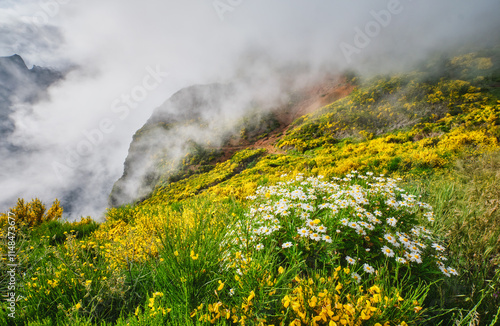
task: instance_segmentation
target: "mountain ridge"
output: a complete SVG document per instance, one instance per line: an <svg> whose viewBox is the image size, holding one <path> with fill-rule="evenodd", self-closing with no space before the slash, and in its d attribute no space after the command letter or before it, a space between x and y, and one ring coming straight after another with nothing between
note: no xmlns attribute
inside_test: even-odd
<svg viewBox="0 0 500 326"><path fill-rule="evenodd" d="M14 131L15 127L14 122L10 116L15 110L11 107L16 103L34 103L42 99L47 96L46 90L49 86L63 78L63 73L47 68L36 66L29 69L20 55L14 54L15 55L4 57L0 57L0 135L5 138ZM11 150L17 148L11 144L5 145Z"/></svg>

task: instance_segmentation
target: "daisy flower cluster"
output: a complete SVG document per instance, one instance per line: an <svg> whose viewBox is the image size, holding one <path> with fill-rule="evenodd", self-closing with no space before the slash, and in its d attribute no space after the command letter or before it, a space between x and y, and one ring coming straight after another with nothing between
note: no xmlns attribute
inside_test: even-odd
<svg viewBox="0 0 500 326"><path fill-rule="evenodd" d="M327 253L330 258L340 253L349 264L359 266L358 271L370 274L376 272L373 266L388 263L403 266L412 266L423 264L424 260L432 260L445 276L457 275L457 271L446 265L445 247L435 241L429 229L418 223L423 221L434 222L434 214L430 205L417 200L416 196L407 193L396 185L397 180L374 175L370 172L363 174L353 171L342 178L334 178L328 182L323 176L305 178L301 173L290 179L284 174L283 181L271 186L260 186L254 195L247 198L253 202L246 216L237 223L237 227L227 237L225 244L230 243L239 251L252 250L260 251L266 248L287 251L297 247L301 253L303 248L315 248L316 254Z"/></svg>

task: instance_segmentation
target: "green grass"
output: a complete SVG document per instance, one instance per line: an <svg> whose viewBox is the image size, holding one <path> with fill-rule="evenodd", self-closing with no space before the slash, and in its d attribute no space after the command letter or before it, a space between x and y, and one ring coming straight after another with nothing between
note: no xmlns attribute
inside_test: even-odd
<svg viewBox="0 0 500 326"><path fill-rule="evenodd" d="M436 217L435 232L443 235L447 242L447 247L451 250L461 272L459 279L455 282L447 282L441 286L433 304L446 308L458 308L462 311L454 313L456 319L459 315L466 316L470 310L477 320L484 324L491 322L498 314L500 303L500 181L500 152L495 152L477 158L460 159L450 171L434 175L426 179L409 182L415 192L421 194L425 200L435 207ZM466 324L466 318L461 324Z"/></svg>

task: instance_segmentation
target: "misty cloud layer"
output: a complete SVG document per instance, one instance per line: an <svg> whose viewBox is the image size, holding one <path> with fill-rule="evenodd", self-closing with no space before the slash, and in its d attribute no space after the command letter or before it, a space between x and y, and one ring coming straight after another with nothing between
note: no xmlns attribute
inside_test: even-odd
<svg viewBox="0 0 500 326"><path fill-rule="evenodd" d="M21 55L30 69L33 64L65 71L71 68L64 81L53 85L49 90L50 98L34 104L15 102L10 117L15 123L15 130L8 141L33 150L1 158L0 211L14 205L17 197L31 198L37 196L49 203L57 196L71 203L72 216L86 215L101 216L113 184L123 173L123 165L132 136L148 119L154 110L180 89L193 84L226 83L235 78L265 78L266 83L248 83L248 85L269 85L265 88L241 90L243 99L250 95L272 100L281 98L282 83L279 73L283 68L298 65L308 67L311 76L321 72L335 72L350 68L365 73L389 72L409 69L432 54L494 44L498 44L500 2L494 0L474 1L459 0L433 1L416 0L360 1L249 1L207 0L203 1L53 0L31 1L3 1L0 5L0 56ZM238 104L222 111L225 115L212 117L218 119L235 110L239 117L246 106Z"/></svg>

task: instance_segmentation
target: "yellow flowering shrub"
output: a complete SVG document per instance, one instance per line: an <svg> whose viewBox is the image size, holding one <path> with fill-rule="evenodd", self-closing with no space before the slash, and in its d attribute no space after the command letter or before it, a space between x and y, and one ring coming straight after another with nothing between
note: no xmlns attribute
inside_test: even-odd
<svg viewBox="0 0 500 326"><path fill-rule="evenodd" d="M299 278L294 283L290 294L284 296L281 301L287 321L292 325L334 325L360 325L368 323L373 324L377 323L390 325L399 324L405 320L417 320L420 309L414 310L415 305L410 304L403 299L394 287L389 291L376 285L371 286L366 289L362 286L356 287L355 282L340 280L338 274L344 273L339 266L333 276L327 277L319 277L303 279ZM391 315L391 311L397 311L397 314ZM348 273L348 269L343 269Z"/></svg>
<svg viewBox="0 0 500 326"><path fill-rule="evenodd" d="M101 243L103 247L105 259L109 262L108 269L113 270L123 268L129 263L146 261L150 258L158 255L158 246L160 241L158 237L158 232L166 220L165 215L166 212L159 212L159 214L146 214L136 207L136 213L133 218L134 224L128 224L121 220L106 223L99 228L95 233L95 239Z"/></svg>
<svg viewBox="0 0 500 326"><path fill-rule="evenodd" d="M400 292L397 287L385 288L381 285L374 284L365 288L350 278L350 269L338 266L331 275L320 273L304 277L296 274L284 288L277 285L277 279L270 276L263 278L259 290L253 290L238 295L237 291L245 291L241 288L224 292L233 293L229 295L220 294L224 289L225 283L220 281L215 301L211 303L203 303L191 312L191 316L199 321L213 324L221 321L241 325L325 325L330 326L371 324L369 325L397 325L405 322L418 320L422 312L421 305L426 292L419 288L415 288L413 293L406 295ZM284 273L284 269L280 267L280 274ZM244 275L239 279L248 277Z"/></svg>
<svg viewBox="0 0 500 326"><path fill-rule="evenodd" d="M29 202L25 203L24 199L19 198L16 206L10 209L9 211L16 221L16 225L19 227L24 225L30 227L35 227L45 222L50 221L57 220L62 217L63 209L58 199L56 199L48 210L47 209L40 199L36 198ZM0 226L7 221L8 213L0 213Z"/></svg>
<svg viewBox="0 0 500 326"><path fill-rule="evenodd" d="M259 158L265 151L261 149L256 150L243 150L238 152L229 160L222 163L218 163L213 169L208 172L194 175L182 180L159 187L153 194L153 196L145 201L146 204L163 204L166 202L173 202L185 199L196 195L207 189L227 180L246 168L249 163Z"/></svg>

